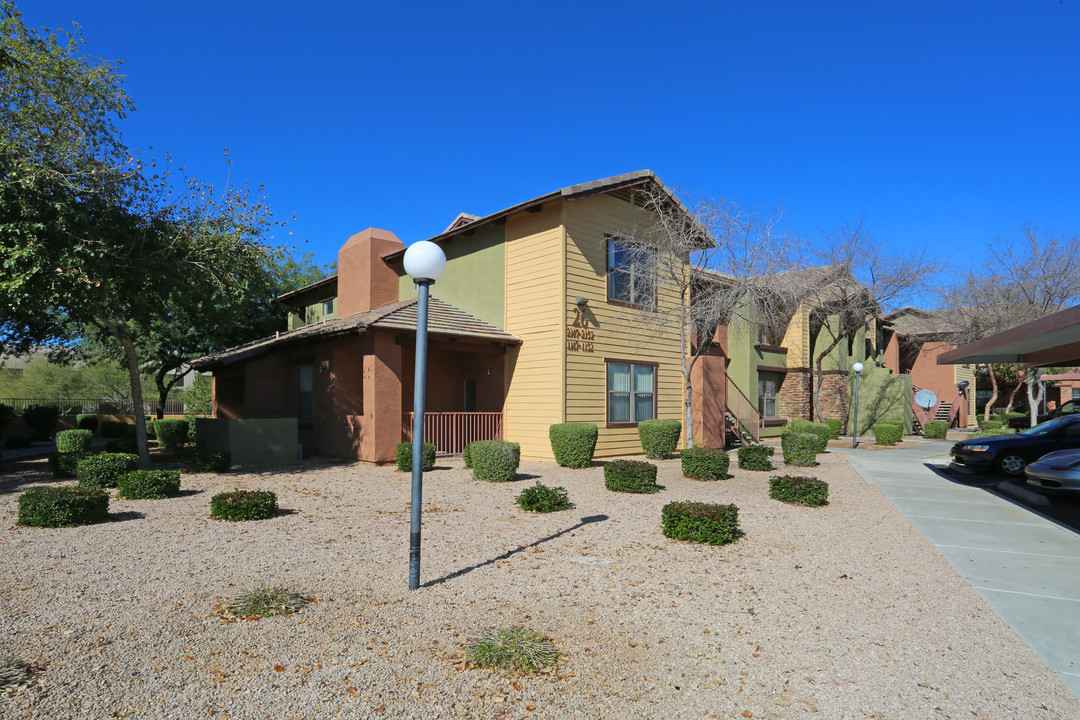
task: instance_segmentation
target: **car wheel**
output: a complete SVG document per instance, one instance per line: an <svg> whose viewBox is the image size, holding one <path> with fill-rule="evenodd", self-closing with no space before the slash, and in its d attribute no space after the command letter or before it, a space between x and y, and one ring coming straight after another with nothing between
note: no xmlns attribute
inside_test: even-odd
<svg viewBox="0 0 1080 720"><path fill-rule="evenodd" d="M997 460L997 465L1000 471L1011 477L1015 477L1023 475L1023 471L1027 464L1026 460L1021 456L1013 454L1009 454Z"/></svg>

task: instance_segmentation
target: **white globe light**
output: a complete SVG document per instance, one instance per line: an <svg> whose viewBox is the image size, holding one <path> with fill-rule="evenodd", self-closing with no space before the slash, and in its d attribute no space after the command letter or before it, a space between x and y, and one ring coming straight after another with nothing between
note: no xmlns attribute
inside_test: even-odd
<svg viewBox="0 0 1080 720"><path fill-rule="evenodd" d="M434 243L429 241L420 241L411 245L406 249L403 259L404 268L407 274L415 280L426 280L434 282L442 275L446 266L446 258L442 249Z"/></svg>
<svg viewBox="0 0 1080 720"><path fill-rule="evenodd" d="M861 363L856 362L853 366L853 370L857 373L861 373L864 369L864 365Z"/></svg>

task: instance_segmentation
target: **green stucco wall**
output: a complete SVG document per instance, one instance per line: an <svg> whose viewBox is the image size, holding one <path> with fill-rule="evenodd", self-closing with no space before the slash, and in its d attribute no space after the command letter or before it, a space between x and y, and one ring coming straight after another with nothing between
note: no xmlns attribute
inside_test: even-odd
<svg viewBox="0 0 1080 720"><path fill-rule="evenodd" d="M323 307L323 301L306 306L303 311L303 316L296 312L290 312L288 318L288 329L290 330L320 321L327 317L331 318L336 317L336 296L334 299L334 312L328 315L324 316L322 311Z"/></svg>
<svg viewBox="0 0 1080 720"><path fill-rule="evenodd" d="M230 451L234 465L256 465L292 463L298 461L298 427L296 418L258 419L235 419L197 418L196 423L196 446L211 451Z"/></svg>
<svg viewBox="0 0 1080 720"><path fill-rule="evenodd" d="M903 422L905 427L905 434L912 434L912 377L907 374L891 374L889 370L876 365L869 359L859 379L858 398L858 433L862 434L872 432L873 424L881 420L893 420ZM854 427L854 403L849 403L848 427ZM855 373L849 373L849 391L853 398L855 393Z"/></svg>
<svg viewBox="0 0 1080 720"><path fill-rule="evenodd" d="M500 329L505 326L505 225L487 225L478 229L473 236L458 235L452 241L441 245L447 256L447 268L443 275L432 287L432 295ZM411 278L403 273L400 279L399 295L402 300L416 297L416 288Z"/></svg>

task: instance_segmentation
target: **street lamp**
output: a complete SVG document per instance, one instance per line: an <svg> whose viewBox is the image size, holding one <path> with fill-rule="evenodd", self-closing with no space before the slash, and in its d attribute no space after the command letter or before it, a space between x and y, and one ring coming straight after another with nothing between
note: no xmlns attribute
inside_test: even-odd
<svg viewBox="0 0 1080 720"><path fill-rule="evenodd" d="M862 363L856 362L852 367L856 375L854 407L854 426L852 434L853 436L853 449L857 448L858 418L859 390L859 382L864 366Z"/></svg>
<svg viewBox="0 0 1080 720"><path fill-rule="evenodd" d="M409 246L404 254L403 261L405 271L413 279L418 291L414 385L411 508L410 529L409 578L409 590L416 590L419 586L421 547L422 470L423 456L423 427L425 403L429 288L444 272L446 265L446 256L439 246L429 241L420 241Z"/></svg>

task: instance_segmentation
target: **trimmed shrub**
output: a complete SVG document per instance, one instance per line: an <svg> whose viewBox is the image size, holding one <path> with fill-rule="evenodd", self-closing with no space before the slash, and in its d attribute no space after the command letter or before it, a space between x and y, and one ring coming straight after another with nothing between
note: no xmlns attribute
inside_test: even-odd
<svg viewBox="0 0 1080 720"><path fill-rule="evenodd" d="M135 470L120 476L118 482L119 495L124 498L131 499L158 499L174 497L179 493L180 485L180 472L165 470Z"/></svg>
<svg viewBox="0 0 1080 720"><path fill-rule="evenodd" d="M76 473L80 485L85 486L108 487L116 487L120 476L130 471L138 469L139 459L137 455L124 453L104 453L88 456L78 461L76 465Z"/></svg>
<svg viewBox="0 0 1080 720"><path fill-rule="evenodd" d="M125 422L113 421L104 421L100 423L100 433L103 438L122 438L132 433L135 427Z"/></svg>
<svg viewBox="0 0 1080 720"><path fill-rule="evenodd" d="M817 452L821 453L827 450L828 441L832 436L831 431L828 425L823 423L818 423L806 420L794 420L784 427L784 434L814 434L818 439Z"/></svg>
<svg viewBox="0 0 1080 720"><path fill-rule="evenodd" d="M71 452L73 453L51 453L48 457L48 465L54 477L59 479L74 478L77 476L77 463L89 455L87 453Z"/></svg>
<svg viewBox="0 0 1080 720"><path fill-rule="evenodd" d="M874 424L873 429L875 437L875 442L879 445L885 445L889 446L894 445L902 440L904 431L903 425L894 421L880 421Z"/></svg>
<svg viewBox="0 0 1080 720"><path fill-rule="evenodd" d="M932 439L945 439L948 431L948 422L944 420L928 420L924 428L924 437Z"/></svg>
<svg viewBox="0 0 1080 720"><path fill-rule="evenodd" d="M31 447L32 442L29 436L21 435L13 435L4 439L4 447L7 449L23 449Z"/></svg>
<svg viewBox="0 0 1080 720"><path fill-rule="evenodd" d="M673 502L663 506L661 521L663 535L669 538L713 545L720 545L735 541L738 537L738 507L732 503L727 505L708 503L686 502Z"/></svg>
<svg viewBox="0 0 1080 720"><path fill-rule="evenodd" d="M592 460L598 436L598 426L592 423L563 423L550 425L549 430L549 438L555 459L560 466L571 468L581 468L588 467Z"/></svg>
<svg viewBox="0 0 1080 720"><path fill-rule="evenodd" d="M988 419L977 418L978 427L982 430L995 430L1005 426L1000 417L993 417Z"/></svg>
<svg viewBox="0 0 1080 720"><path fill-rule="evenodd" d="M64 454L75 453L85 454L89 453L93 436L92 431L84 429L60 431L56 436L56 445L58 453Z"/></svg>
<svg viewBox="0 0 1080 720"><path fill-rule="evenodd" d="M836 418L828 418L824 420L824 424L828 427L830 434L830 439L839 439L843 429L843 420Z"/></svg>
<svg viewBox="0 0 1080 720"><path fill-rule="evenodd" d="M17 524L38 527L64 527L84 525L108 520L108 493L99 488L89 488L73 486L64 487L41 487L33 488L20 495L18 502L18 517Z"/></svg>
<svg viewBox="0 0 1080 720"><path fill-rule="evenodd" d="M817 451L820 441L819 435L806 433L790 433L782 436L781 440L784 462L789 465L807 467L815 464Z"/></svg>
<svg viewBox="0 0 1080 720"><path fill-rule="evenodd" d="M540 513L560 511L569 508L570 504L567 493L564 487L548 487L537 481L535 485L524 490L515 501L523 510Z"/></svg>
<svg viewBox="0 0 1080 720"><path fill-rule="evenodd" d="M108 441L105 446L105 452L110 453L138 453L138 448L137 441L134 436L130 436Z"/></svg>
<svg viewBox="0 0 1080 720"><path fill-rule="evenodd" d="M42 441L51 439L56 429L59 417L59 409L53 406L28 406L23 412L23 421L29 431L33 440Z"/></svg>
<svg viewBox="0 0 1080 720"><path fill-rule="evenodd" d="M639 438L645 455L652 459L662 459L666 456L675 452L682 434L682 424L680 420L662 419L641 420L638 424Z"/></svg>
<svg viewBox="0 0 1080 720"><path fill-rule="evenodd" d="M235 490L230 492L220 493L212 497L210 503L211 515L216 518L232 521L242 521L263 519L274 517L278 510L277 499L275 493L268 491L250 490Z"/></svg>
<svg viewBox="0 0 1080 720"><path fill-rule="evenodd" d="M411 472L412 468L412 451L413 445L410 441L405 443L399 443L396 447L396 461L398 471L405 472ZM423 447L422 470L426 472L434 469L437 448L432 443L424 443Z"/></svg>
<svg viewBox="0 0 1080 720"><path fill-rule="evenodd" d="M156 419L151 416L146 416L145 419L146 433L148 439L158 439L155 425Z"/></svg>
<svg viewBox="0 0 1080 720"><path fill-rule="evenodd" d="M999 437L1005 435L1013 435L1017 433L1017 430L1013 428L1000 428L979 432L969 433L965 438L966 440L993 437Z"/></svg>
<svg viewBox="0 0 1080 720"><path fill-rule="evenodd" d="M470 469L472 468L471 453L471 447L474 443L469 443L464 446L462 453L462 456L465 468Z"/></svg>
<svg viewBox="0 0 1080 720"><path fill-rule="evenodd" d="M1029 413L1017 412L1008 412L997 416L997 417L1001 419L1003 425L1012 419L1023 418L1029 417Z"/></svg>
<svg viewBox="0 0 1080 720"><path fill-rule="evenodd" d="M771 460L775 452L775 447L760 446L746 446L738 448L737 453L739 468L758 471L766 471L774 469Z"/></svg>
<svg viewBox="0 0 1080 720"><path fill-rule="evenodd" d="M612 491L636 493L654 493L661 490L656 483L657 471L657 465L637 460L618 459L609 462L604 465L605 486Z"/></svg>
<svg viewBox="0 0 1080 720"><path fill-rule="evenodd" d="M195 450L191 453L190 460L190 467L193 471L200 472L208 472L223 473L228 472L231 466L231 453L228 451L217 451Z"/></svg>
<svg viewBox="0 0 1080 720"><path fill-rule="evenodd" d="M684 448L679 454L681 462L682 473L686 477L698 480L718 480L727 478L730 460L728 454L722 449L702 447Z"/></svg>
<svg viewBox="0 0 1080 720"><path fill-rule="evenodd" d="M520 461L520 444L496 440L470 442L471 448L470 457L473 474L473 479L483 480L493 482L504 482L513 481L516 477Z"/></svg>
<svg viewBox="0 0 1080 720"><path fill-rule="evenodd" d="M97 432L99 424L98 418L96 414L76 414L76 422L79 429L89 430L93 433Z"/></svg>
<svg viewBox="0 0 1080 720"><path fill-rule="evenodd" d="M817 507L828 503L828 484L815 477L787 476L772 476L770 480L770 489L769 494L771 498L785 502Z"/></svg>
<svg viewBox="0 0 1080 720"><path fill-rule="evenodd" d="M188 440L188 424L186 420L176 419L163 419L154 421L153 426L159 445L166 449L178 449L184 446Z"/></svg>

